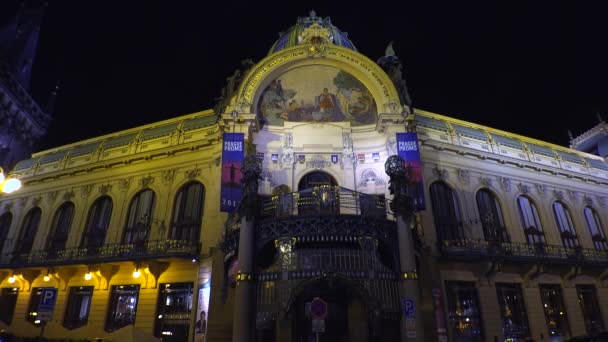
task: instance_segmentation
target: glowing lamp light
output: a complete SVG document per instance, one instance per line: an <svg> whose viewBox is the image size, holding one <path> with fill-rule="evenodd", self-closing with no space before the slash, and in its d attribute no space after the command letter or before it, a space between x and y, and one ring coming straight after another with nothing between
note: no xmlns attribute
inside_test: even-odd
<svg viewBox="0 0 608 342"><path fill-rule="evenodd" d="M36 324L40 324L41 322L41 320L35 320L34 323Z"/></svg>
<svg viewBox="0 0 608 342"><path fill-rule="evenodd" d="M133 278L139 278L141 274L141 273L137 268L133 273Z"/></svg>
<svg viewBox="0 0 608 342"><path fill-rule="evenodd" d="M51 279L49 275L45 275L43 279L45 282L51 281L49 280Z"/></svg>
<svg viewBox="0 0 608 342"><path fill-rule="evenodd" d="M2 184L2 192L7 193L11 193L20 189L22 185L21 181L19 179L15 178L11 178L7 180ZM4 178L4 176L1 177Z"/></svg>
<svg viewBox="0 0 608 342"><path fill-rule="evenodd" d="M8 282L12 284L13 283L15 283L16 279L14 276L10 276L12 277L9 277Z"/></svg>
<svg viewBox="0 0 608 342"><path fill-rule="evenodd" d="M87 281L92 279L92 274L93 273L89 272L84 275L84 279L87 280Z"/></svg>

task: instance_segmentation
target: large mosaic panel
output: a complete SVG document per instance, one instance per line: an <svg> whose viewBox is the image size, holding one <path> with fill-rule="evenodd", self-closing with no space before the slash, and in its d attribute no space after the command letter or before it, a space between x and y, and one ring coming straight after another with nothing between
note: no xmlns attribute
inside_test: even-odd
<svg viewBox="0 0 608 342"><path fill-rule="evenodd" d="M271 125L282 125L284 121L301 122L331 122L350 121L353 126L375 123L377 112L377 106L370 92L360 81L350 74L335 67L319 65L314 65L291 69L270 82L261 95L256 108L261 121Z"/></svg>

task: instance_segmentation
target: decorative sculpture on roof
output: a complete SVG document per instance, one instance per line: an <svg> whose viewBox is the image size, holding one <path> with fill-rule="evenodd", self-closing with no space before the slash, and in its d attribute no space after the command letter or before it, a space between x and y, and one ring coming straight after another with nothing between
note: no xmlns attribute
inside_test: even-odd
<svg viewBox="0 0 608 342"><path fill-rule="evenodd" d="M386 72L394 84L400 99L401 103L404 107L404 110L409 110L410 114L412 111L412 103L402 71L402 65L399 59L396 55L393 46L393 42L390 42L385 51L385 56L381 57L377 62L380 67Z"/></svg>
<svg viewBox="0 0 608 342"><path fill-rule="evenodd" d="M232 75L226 78L226 86L222 88L220 97L216 98L216 105L214 109L216 113L220 113L224 111L226 107L230 104L231 99L236 95L237 95L238 89L245 77L254 65L255 64L252 59L246 59L241 61L241 64L239 68L235 69Z"/></svg>

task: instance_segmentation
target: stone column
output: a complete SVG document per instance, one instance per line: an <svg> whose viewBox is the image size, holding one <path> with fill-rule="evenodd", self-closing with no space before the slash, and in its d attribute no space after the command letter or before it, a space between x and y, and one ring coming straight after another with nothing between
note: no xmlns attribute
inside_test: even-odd
<svg viewBox="0 0 608 342"><path fill-rule="evenodd" d="M238 257L239 270L237 274L237 282L235 292L235 298L234 315L232 339L233 342L246 342L255 340L254 293L254 270L253 265L255 242L255 218L258 206L257 199L258 180L261 170L261 164L256 155L250 155L245 158L242 169L243 177L244 192L239 211L241 218Z"/></svg>
<svg viewBox="0 0 608 342"><path fill-rule="evenodd" d="M396 216L400 264L400 282L401 304L404 311L401 316L401 341L406 342L411 342L415 341L420 342L424 341L424 329L422 319L422 311L420 307L420 292L418 282L418 275L416 266L412 233L412 227L414 207L411 199L406 192L406 169L404 160L400 156L393 155L386 160L385 169L390 178L390 191L393 195L393 199L391 203L391 209Z"/></svg>

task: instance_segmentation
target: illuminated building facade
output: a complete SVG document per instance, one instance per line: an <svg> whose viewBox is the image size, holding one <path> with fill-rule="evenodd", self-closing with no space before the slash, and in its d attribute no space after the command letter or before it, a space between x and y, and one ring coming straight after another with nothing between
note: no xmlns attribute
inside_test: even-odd
<svg viewBox="0 0 608 342"><path fill-rule="evenodd" d="M486 341L521 339L551 340L604 331L608 320L606 216L608 164L597 156L411 107L398 59L391 47L376 63L355 50L354 44L328 20L311 13L283 34L259 63L246 62L230 79L216 108L39 152L12 169L25 182L22 191L0 198L0 281L1 322L11 331L30 336L39 335L38 308L40 288L59 288L54 314L44 330L47 337L120 339L127 334L151 335L170 341L299 341L313 339L319 319L324 322L322 340L355 341L415 340ZM408 179L398 177L401 164L393 157L409 147L420 152L421 169L408 163ZM423 181L405 186L401 182L415 178L418 171ZM415 132L414 144L399 138ZM242 159L227 156L240 150ZM424 194L416 199L416 187Z"/></svg>

